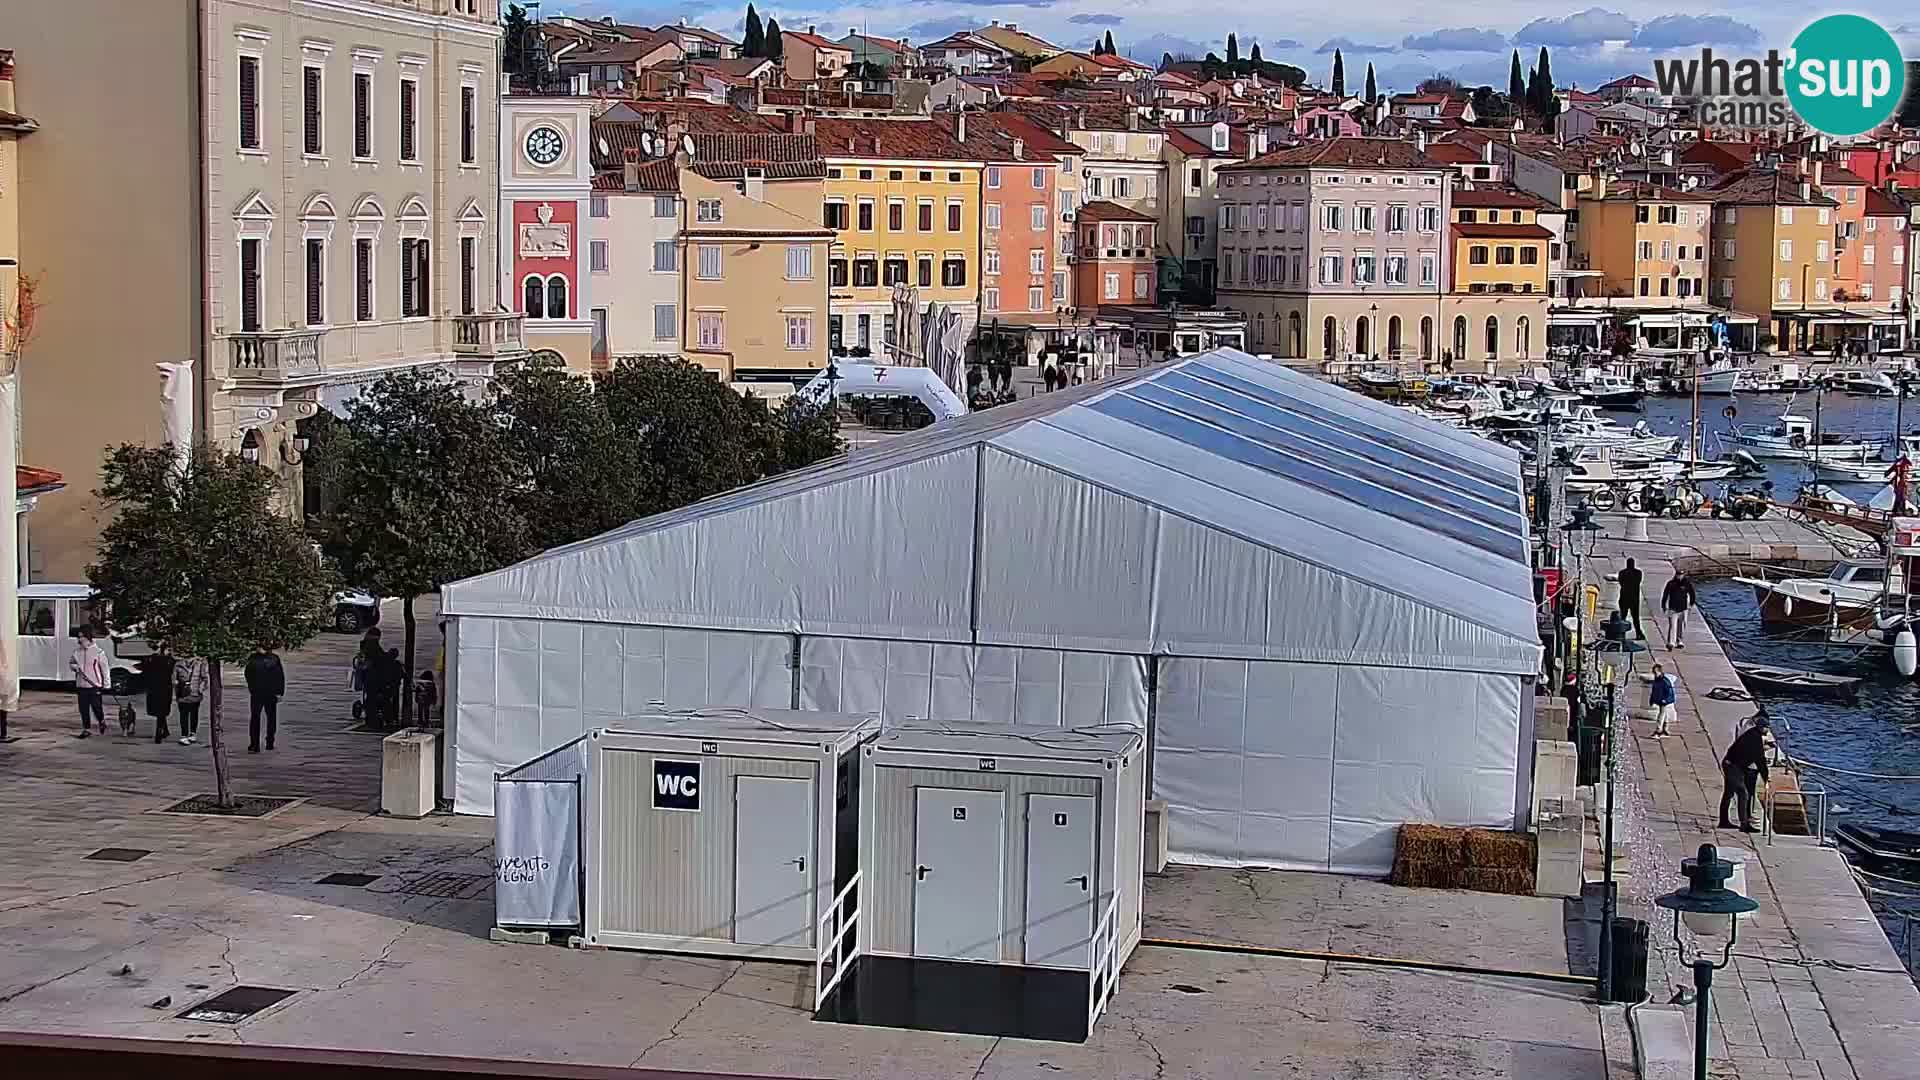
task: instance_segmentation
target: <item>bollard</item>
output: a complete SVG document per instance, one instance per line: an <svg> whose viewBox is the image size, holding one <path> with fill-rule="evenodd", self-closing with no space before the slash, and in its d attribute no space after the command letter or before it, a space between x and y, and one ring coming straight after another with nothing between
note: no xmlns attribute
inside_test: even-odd
<svg viewBox="0 0 1920 1080"><path fill-rule="evenodd" d="M1650 516L1644 512L1628 513L1626 520L1626 540L1631 541L1646 542L1649 538L1648 524Z"/></svg>

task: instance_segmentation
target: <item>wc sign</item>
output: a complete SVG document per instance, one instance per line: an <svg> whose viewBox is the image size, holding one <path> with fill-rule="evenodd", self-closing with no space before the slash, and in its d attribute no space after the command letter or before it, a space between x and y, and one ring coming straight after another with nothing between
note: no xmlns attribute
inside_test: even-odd
<svg viewBox="0 0 1920 1080"><path fill-rule="evenodd" d="M696 812L700 810L700 763L696 761L680 761L655 758L654 763L652 807L656 809Z"/></svg>

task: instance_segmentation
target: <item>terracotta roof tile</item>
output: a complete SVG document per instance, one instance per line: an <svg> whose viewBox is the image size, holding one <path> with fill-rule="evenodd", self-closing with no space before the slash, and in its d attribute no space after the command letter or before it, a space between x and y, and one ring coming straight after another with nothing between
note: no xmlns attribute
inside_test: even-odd
<svg viewBox="0 0 1920 1080"><path fill-rule="evenodd" d="M62 474L53 470L23 465L15 465L15 480L17 493L24 495L51 491L66 486Z"/></svg>
<svg viewBox="0 0 1920 1080"><path fill-rule="evenodd" d="M1157 220L1150 215L1107 200L1097 200L1083 205L1077 212L1077 220L1094 222L1109 221L1152 222Z"/></svg>
<svg viewBox="0 0 1920 1080"><path fill-rule="evenodd" d="M1334 167L1373 167L1399 169L1434 169L1442 167L1427 160L1413 144L1397 140L1354 137L1341 137L1268 153L1250 161L1223 166L1223 170L1234 169L1317 166Z"/></svg>
<svg viewBox="0 0 1920 1080"><path fill-rule="evenodd" d="M847 47L833 42L817 34L782 29L782 38L790 38L811 45L816 48L843 51L850 51Z"/></svg>
<svg viewBox="0 0 1920 1080"><path fill-rule="evenodd" d="M946 128L930 119L907 120L831 118L816 119L816 131L822 156L828 159L891 159L973 161Z"/></svg>
<svg viewBox="0 0 1920 1080"><path fill-rule="evenodd" d="M1485 164L1482 154L1461 142L1436 142L1427 146L1426 155L1429 160L1437 163L1449 165L1458 164Z"/></svg>
<svg viewBox="0 0 1920 1080"><path fill-rule="evenodd" d="M1452 194L1451 201L1455 207L1474 208L1499 208L1549 210L1557 209L1538 197L1510 186L1480 186L1469 188L1456 188Z"/></svg>
<svg viewBox="0 0 1920 1080"><path fill-rule="evenodd" d="M1716 203L1732 205L1838 206L1834 200L1817 193L1802 197L1800 189L1800 178L1793 174L1754 168L1732 174L1715 187L1702 192Z"/></svg>
<svg viewBox="0 0 1920 1080"><path fill-rule="evenodd" d="M1868 188L1865 201L1865 215L1876 217L1894 216L1899 217L1907 217L1910 211L1909 201L1902 195L1891 194L1879 188Z"/></svg>
<svg viewBox="0 0 1920 1080"><path fill-rule="evenodd" d="M1553 235L1550 229L1537 224L1491 223L1465 223L1455 222L1450 226L1455 235L1467 238L1484 239L1551 239Z"/></svg>
<svg viewBox="0 0 1920 1080"><path fill-rule="evenodd" d="M1706 189L1683 190L1666 186L1634 181L1609 182L1607 191L1600 201L1664 202L1709 202L1716 201Z"/></svg>

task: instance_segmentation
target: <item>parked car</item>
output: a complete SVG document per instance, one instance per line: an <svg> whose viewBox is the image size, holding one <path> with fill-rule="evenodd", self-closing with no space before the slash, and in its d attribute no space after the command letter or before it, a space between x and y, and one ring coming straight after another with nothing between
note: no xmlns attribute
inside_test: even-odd
<svg viewBox="0 0 1920 1080"><path fill-rule="evenodd" d="M108 657L113 694L124 694L132 688L137 672L135 660L151 652L144 641L132 635L111 635L104 633L104 620L95 613L98 602L87 584L57 584L39 583L19 586L19 654L20 676L23 680L72 683L72 674L67 665L80 627L93 626Z"/></svg>
<svg viewBox="0 0 1920 1080"><path fill-rule="evenodd" d="M337 592L334 596L334 628L341 633L355 633L377 625L381 617L380 598L361 590L349 589Z"/></svg>

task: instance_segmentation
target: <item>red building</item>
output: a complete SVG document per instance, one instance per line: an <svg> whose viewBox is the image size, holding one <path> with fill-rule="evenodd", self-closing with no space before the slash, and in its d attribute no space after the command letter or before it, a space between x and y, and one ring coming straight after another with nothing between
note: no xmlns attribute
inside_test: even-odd
<svg viewBox="0 0 1920 1080"><path fill-rule="evenodd" d="M1083 312L1102 306L1150 306L1155 303L1156 265L1154 261L1156 218L1107 200L1087 203L1076 212L1077 238L1073 278L1075 303Z"/></svg>

